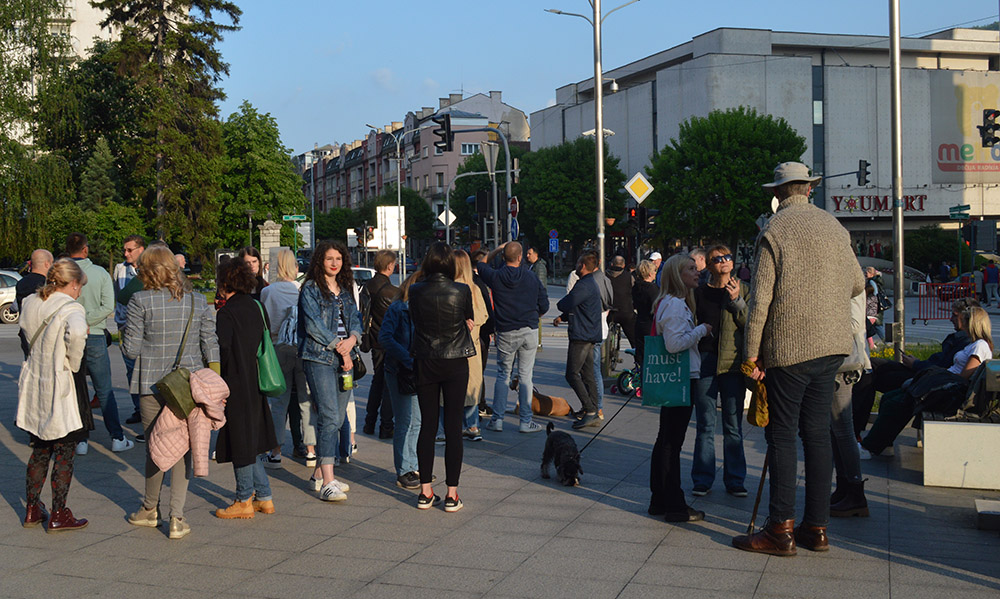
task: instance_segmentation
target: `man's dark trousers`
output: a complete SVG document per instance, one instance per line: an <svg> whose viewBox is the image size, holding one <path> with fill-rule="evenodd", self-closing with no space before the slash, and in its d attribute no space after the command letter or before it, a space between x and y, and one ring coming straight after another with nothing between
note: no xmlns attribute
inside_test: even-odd
<svg viewBox="0 0 1000 599"><path fill-rule="evenodd" d="M779 522L795 518L795 497L797 478L797 457L796 436L801 435L805 461L806 496L803 522L812 526L827 526L829 520L832 468L832 451L830 431L831 406L835 390L835 375L845 356L827 356L784 367L767 368L765 376L770 420L765 432L769 453L770 475L770 517L772 522Z"/></svg>
<svg viewBox="0 0 1000 599"><path fill-rule="evenodd" d="M596 382L594 376L594 364L593 353L594 343L581 341L570 340L569 344L565 377L568 383L574 391L581 402L583 409L588 413L596 413L598 400Z"/></svg>
<svg viewBox="0 0 1000 599"><path fill-rule="evenodd" d="M365 426L365 431L373 431L377 421L381 415L381 421L379 433L383 435L389 434L393 429L393 416L391 403L387 397L383 400L385 384L384 366L385 350L372 348L371 353L373 365L373 376L366 409Z"/></svg>

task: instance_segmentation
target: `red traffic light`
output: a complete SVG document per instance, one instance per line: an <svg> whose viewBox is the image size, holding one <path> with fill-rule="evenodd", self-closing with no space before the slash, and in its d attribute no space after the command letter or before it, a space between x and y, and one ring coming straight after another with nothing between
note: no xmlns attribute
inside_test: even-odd
<svg viewBox="0 0 1000 599"><path fill-rule="evenodd" d="M637 216L637 208L629 208L628 211L628 218L631 219L635 219Z"/></svg>

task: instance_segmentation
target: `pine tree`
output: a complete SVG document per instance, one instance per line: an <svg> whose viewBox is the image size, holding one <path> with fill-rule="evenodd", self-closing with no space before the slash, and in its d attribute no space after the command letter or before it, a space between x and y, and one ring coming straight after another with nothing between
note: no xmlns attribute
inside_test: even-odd
<svg viewBox="0 0 1000 599"><path fill-rule="evenodd" d="M113 160L107 140L102 137L97 140L94 150L82 174L79 189L80 201L83 209L97 211L106 203L117 199L117 194L112 176L113 168Z"/></svg>

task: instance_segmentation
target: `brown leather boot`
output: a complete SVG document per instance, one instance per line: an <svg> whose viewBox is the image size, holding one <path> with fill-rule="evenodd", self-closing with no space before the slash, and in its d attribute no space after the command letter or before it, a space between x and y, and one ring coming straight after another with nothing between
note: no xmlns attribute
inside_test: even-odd
<svg viewBox="0 0 1000 599"><path fill-rule="evenodd" d="M237 500L231 505L225 508L221 508L216 511L216 516L221 519L250 519L254 517L254 508L251 499L242 502Z"/></svg>
<svg viewBox="0 0 1000 599"><path fill-rule="evenodd" d="M741 550L780 556L793 556L797 553L795 537L793 537L794 519L777 522L773 522L769 519L760 531L752 534L733 537L732 542L733 546Z"/></svg>
<svg viewBox="0 0 1000 599"><path fill-rule="evenodd" d="M37 526L48 519L49 515L46 510L45 506L42 502L38 502L27 506L23 525L25 528Z"/></svg>
<svg viewBox="0 0 1000 599"><path fill-rule="evenodd" d="M829 544L825 526L811 526L804 523L795 529L794 536L795 542L800 546L809 550L814 551L821 552L829 550Z"/></svg>
<svg viewBox="0 0 1000 599"><path fill-rule="evenodd" d="M51 516L46 533L51 533L72 530L78 530L87 526L88 522L86 519L76 519L69 508L64 508L54 511Z"/></svg>

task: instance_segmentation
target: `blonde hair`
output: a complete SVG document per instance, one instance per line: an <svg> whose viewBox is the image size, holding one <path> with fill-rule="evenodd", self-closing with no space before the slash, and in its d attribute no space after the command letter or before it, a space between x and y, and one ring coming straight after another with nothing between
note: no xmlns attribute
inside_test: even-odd
<svg viewBox="0 0 1000 599"><path fill-rule="evenodd" d="M652 261L648 260L642 260L637 267L637 270L639 274L641 279L644 280L651 275L655 273L656 267Z"/></svg>
<svg viewBox="0 0 1000 599"><path fill-rule="evenodd" d="M145 290L157 290L165 288L169 290L173 299L181 299L185 293L191 292L190 282L183 275L173 253L164 245L152 244L142 253L137 262L138 276L142 282Z"/></svg>
<svg viewBox="0 0 1000 599"><path fill-rule="evenodd" d="M692 313L695 314L695 305L693 289L688 288L684 283L681 274L681 269L694 262L690 255L683 253L678 253L667 259L663 264L661 272L661 280L660 291L657 297L657 305L664 297L671 296L684 299Z"/></svg>
<svg viewBox="0 0 1000 599"><path fill-rule="evenodd" d="M62 258L55 261L47 272L45 285L37 292L40 299L44 301L55 292L64 288L68 285L74 282L78 282L82 285L86 285L87 277L75 260L68 258Z"/></svg>
<svg viewBox="0 0 1000 599"><path fill-rule="evenodd" d="M422 271L417 270L405 279L399 286L397 294L394 299L398 299L408 303L408 294L410 286L415 283L420 281L423 275Z"/></svg>
<svg viewBox="0 0 1000 599"><path fill-rule="evenodd" d="M454 281L468 285L470 289L474 287L473 277L470 256L463 250L457 248L454 252L456 271Z"/></svg>
<svg viewBox="0 0 1000 599"><path fill-rule="evenodd" d="M970 307L968 313L967 330L973 341L986 340L992 352L994 348L991 336L991 324L988 313L982 307Z"/></svg>
<svg viewBox="0 0 1000 599"><path fill-rule="evenodd" d="M283 249L278 252L276 259L277 267L277 275L279 279L289 281L295 281L298 275L298 263L293 252L288 249Z"/></svg>

